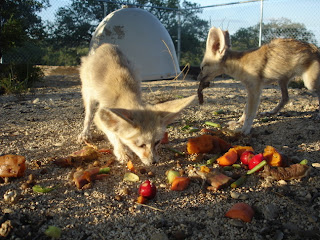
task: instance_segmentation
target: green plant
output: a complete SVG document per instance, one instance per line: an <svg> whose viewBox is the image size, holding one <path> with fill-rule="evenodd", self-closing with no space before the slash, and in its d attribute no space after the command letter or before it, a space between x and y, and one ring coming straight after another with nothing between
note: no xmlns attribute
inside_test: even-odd
<svg viewBox="0 0 320 240"><path fill-rule="evenodd" d="M32 65L26 64L2 64L0 70L0 94L7 93L21 93L33 85L36 81L40 81L40 80L44 75L40 68Z"/></svg>

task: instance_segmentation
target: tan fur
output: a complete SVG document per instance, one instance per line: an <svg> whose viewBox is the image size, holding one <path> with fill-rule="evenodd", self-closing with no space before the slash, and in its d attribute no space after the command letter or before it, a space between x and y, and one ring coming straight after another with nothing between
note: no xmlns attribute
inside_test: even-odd
<svg viewBox="0 0 320 240"><path fill-rule="evenodd" d="M198 91L199 103L203 104L203 97L202 93L203 89L209 86L209 81L213 79L217 76L224 73L229 75L240 81L246 86L248 96L246 106L242 116L238 121L243 124L242 133L249 134L254 119L258 110L261 92L264 84L275 81L277 81L280 87L282 95L281 101L272 111L261 114L270 115L278 113L281 109L289 100L288 93L288 82L297 76L302 76L305 86L310 90L315 91L318 97L320 106L320 54L317 47L311 44L291 39L275 39L268 44L264 45L259 48L241 52L231 51L230 46L229 33L218 28L212 27L208 34L206 50L201 66L201 71L198 77L200 83ZM317 117L320 118L320 112Z"/></svg>
<svg viewBox="0 0 320 240"><path fill-rule="evenodd" d="M114 154L120 162L127 161L130 155L126 148L131 149L141 160L144 164L148 165L157 161L157 148L164 134L167 124L171 123L178 114L195 99L195 96L171 101L159 104L153 106L144 104L141 98L141 90L139 77L128 60L116 45L104 44L96 49L95 53L83 58L80 69L80 75L82 83L82 92L85 109L84 129L78 138L79 142L90 140L90 128L93 118L97 127L105 133L114 148ZM94 109L96 104L98 104L98 109L94 118Z"/></svg>

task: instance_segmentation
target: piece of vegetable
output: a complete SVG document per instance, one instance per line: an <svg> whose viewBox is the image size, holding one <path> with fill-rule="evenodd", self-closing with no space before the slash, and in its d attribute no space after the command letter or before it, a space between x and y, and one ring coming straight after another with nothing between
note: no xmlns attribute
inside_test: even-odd
<svg viewBox="0 0 320 240"><path fill-rule="evenodd" d="M198 132L199 130L199 128L195 127L190 127L189 131L190 133L194 132Z"/></svg>
<svg viewBox="0 0 320 240"><path fill-rule="evenodd" d="M211 190L215 191L225 187L229 185L232 180L233 179L229 177L218 171L213 171L209 173L208 173L206 177L206 180L209 185L207 189L213 191Z"/></svg>
<svg viewBox="0 0 320 240"><path fill-rule="evenodd" d="M13 155L9 154L9 155L0 156L0 177L19 177L23 176L26 169L26 160L24 156L18 155Z"/></svg>
<svg viewBox="0 0 320 240"><path fill-rule="evenodd" d="M175 177L180 176L180 173L177 171L171 169L171 171L170 169L167 173L167 178L170 185L173 181Z"/></svg>
<svg viewBox="0 0 320 240"><path fill-rule="evenodd" d="M207 165L211 165L218 159L219 155L217 154L212 157L213 158L208 159L206 163Z"/></svg>
<svg viewBox="0 0 320 240"><path fill-rule="evenodd" d="M229 218L238 219L239 219L245 222L251 222L252 219L254 215L254 211L252 207L248 204L246 203L240 202L235 204L226 212L225 216Z"/></svg>
<svg viewBox="0 0 320 240"><path fill-rule="evenodd" d="M184 190L189 186L190 180L188 177L180 176L176 177L175 177L171 185L171 188L170 189L174 191L180 191Z"/></svg>
<svg viewBox="0 0 320 240"><path fill-rule="evenodd" d="M254 153L251 151L246 151L242 153L240 157L240 161L243 163L241 164L248 165L250 161L254 156Z"/></svg>
<svg viewBox="0 0 320 240"><path fill-rule="evenodd" d="M129 170L134 173L136 172L136 170L134 166L132 161L130 159L127 163L127 166L128 170Z"/></svg>
<svg viewBox="0 0 320 240"><path fill-rule="evenodd" d="M210 172L210 168L207 168L209 167L202 165L204 166L200 166L200 171L205 173L209 173Z"/></svg>
<svg viewBox="0 0 320 240"><path fill-rule="evenodd" d="M242 176L235 181L230 185L232 187L230 188L234 188L238 187L244 183L245 183L245 182L247 178L248 177L244 175Z"/></svg>
<svg viewBox="0 0 320 240"><path fill-rule="evenodd" d="M34 185L32 188L34 192L43 193L47 193L52 191L58 187L43 187L39 185Z"/></svg>
<svg viewBox="0 0 320 240"><path fill-rule="evenodd" d="M239 159L240 158L242 154L246 151L249 151L254 152L254 149L250 146L245 146L237 145L232 147L237 151L238 155Z"/></svg>
<svg viewBox="0 0 320 240"><path fill-rule="evenodd" d="M61 229L59 227L53 226L49 226L45 231L44 233L49 237L56 239L59 239L61 236Z"/></svg>
<svg viewBox="0 0 320 240"><path fill-rule="evenodd" d="M147 180L141 184L138 191L139 195L144 197L148 199L153 199L155 196L157 191L156 187L152 182L151 184L150 180Z"/></svg>
<svg viewBox="0 0 320 240"><path fill-rule="evenodd" d="M205 124L209 126L211 126L217 128L221 128L221 125L217 123L209 122L211 121L206 121Z"/></svg>
<svg viewBox="0 0 320 240"><path fill-rule="evenodd" d="M285 180L300 179L308 175L311 169L308 165L300 164L294 164L287 167L272 167L268 166L268 165L264 167L264 171L261 173L262 177L269 177L276 180Z"/></svg>
<svg viewBox="0 0 320 240"><path fill-rule="evenodd" d="M306 165L308 164L308 161L309 160L305 159L299 162L301 163L299 164Z"/></svg>
<svg viewBox="0 0 320 240"><path fill-rule="evenodd" d="M237 152L234 148L230 148L226 153L217 159L217 163L221 166L229 166L233 164L237 161L238 157Z"/></svg>
<svg viewBox="0 0 320 240"><path fill-rule="evenodd" d="M216 115L223 114L224 112L224 110L216 110L218 111L214 111L213 114Z"/></svg>
<svg viewBox="0 0 320 240"><path fill-rule="evenodd" d="M273 147L271 146L266 146L263 153L264 158L265 158L270 166L275 166L279 167L280 166L284 166L283 159L282 155Z"/></svg>
<svg viewBox="0 0 320 240"><path fill-rule="evenodd" d="M140 195L139 195L137 199L137 203L143 204L147 202L148 200L148 199Z"/></svg>
<svg viewBox="0 0 320 240"><path fill-rule="evenodd" d="M187 151L189 154L210 153L219 153L226 152L231 146L232 145L228 143L222 139L216 136L214 136L207 134L205 134L198 137L190 138L188 140L187 147Z"/></svg>
<svg viewBox="0 0 320 240"><path fill-rule="evenodd" d="M100 153L112 154L112 150L103 148L101 149L96 150Z"/></svg>
<svg viewBox="0 0 320 240"><path fill-rule="evenodd" d="M247 171L247 173L248 175L260 170L266 165L267 165L267 161L265 160L262 161L254 167L251 169Z"/></svg>
<svg viewBox="0 0 320 240"><path fill-rule="evenodd" d="M217 132L214 130L209 129L205 128L202 128L200 131L200 132L208 134L214 134Z"/></svg>
<svg viewBox="0 0 320 240"><path fill-rule="evenodd" d="M166 149L179 155L184 156L185 154L184 153L173 148L167 147Z"/></svg>
<svg viewBox="0 0 320 240"><path fill-rule="evenodd" d="M124 174L123 180L125 181L129 181L136 182L140 180L139 176L131 172L128 172Z"/></svg>
<svg viewBox="0 0 320 240"><path fill-rule="evenodd" d="M98 174L108 174L110 171L110 167L103 167L105 168L100 168Z"/></svg>
<svg viewBox="0 0 320 240"><path fill-rule="evenodd" d="M257 154L252 157L249 162L248 166L250 170L254 168L257 165L264 160L263 154L261 153L259 154Z"/></svg>
<svg viewBox="0 0 320 240"><path fill-rule="evenodd" d="M225 171L229 171L233 170L233 167L231 166L224 166L223 169Z"/></svg>
<svg viewBox="0 0 320 240"><path fill-rule="evenodd" d="M169 143L168 132L165 132L162 139L161 139L160 143L163 144L168 144Z"/></svg>

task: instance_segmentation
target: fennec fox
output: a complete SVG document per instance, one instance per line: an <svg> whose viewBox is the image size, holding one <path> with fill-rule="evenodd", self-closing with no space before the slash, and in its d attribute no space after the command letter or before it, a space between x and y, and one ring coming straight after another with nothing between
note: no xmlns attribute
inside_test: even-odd
<svg viewBox="0 0 320 240"><path fill-rule="evenodd" d="M277 81L280 87L282 96L278 105L272 111L261 114L270 115L278 113L283 106L288 102L288 82L296 76L302 76L304 84L309 90L314 90L318 96L320 108L320 55L317 46L291 39L275 39L268 44L264 45L259 48L241 52L231 51L230 44L229 33L218 28L212 27L208 34L206 45L206 49L203 60L201 64L201 71L197 77L200 82L198 90L198 98L201 105L203 102L203 89L209 86L209 81L224 73L229 75L243 83L247 90L247 99L244 111L238 122L243 123L242 132L245 134L249 134L255 117L258 110L263 84L273 81ZM320 111L316 117L320 120Z"/></svg>
<svg viewBox="0 0 320 240"><path fill-rule="evenodd" d="M167 125L172 122L179 113L195 99L195 95L187 98L170 101L151 106L143 103L141 99L141 94L140 81L138 77L130 63L121 51L115 45L107 44L102 44L94 53L82 58L82 62L80 68L80 75L82 83L82 93L85 109L84 129L77 139L81 142L90 139L90 128L93 118L96 126L106 134L114 149L114 154L120 162L127 161L130 155L125 147L127 147L139 157L144 164L149 165L157 161L157 148L164 134ZM94 113L95 104L98 104L98 111Z"/></svg>

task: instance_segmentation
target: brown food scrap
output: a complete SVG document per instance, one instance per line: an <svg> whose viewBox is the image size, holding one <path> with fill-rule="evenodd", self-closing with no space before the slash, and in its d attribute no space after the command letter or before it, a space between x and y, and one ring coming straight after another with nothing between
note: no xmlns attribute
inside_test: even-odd
<svg viewBox="0 0 320 240"><path fill-rule="evenodd" d="M19 177L23 176L26 169L26 165L25 161L26 161L25 157L20 155L9 155L0 156L0 177Z"/></svg>
<svg viewBox="0 0 320 240"><path fill-rule="evenodd" d="M214 171L209 173L206 175L206 180L209 185L207 189L213 191L215 191L230 185L230 184L233 180L233 179L225 175L218 171Z"/></svg>
<svg viewBox="0 0 320 240"><path fill-rule="evenodd" d="M230 147L231 149L231 144L228 143L219 137L206 134L205 134L198 137L188 139L187 148L187 150L189 154L210 153L217 153L226 152Z"/></svg>
<svg viewBox="0 0 320 240"><path fill-rule="evenodd" d="M94 168L89 168L85 170L80 170L75 172L73 176L73 180L78 189L81 189L86 185L95 181L96 180L100 180L109 175L107 174L100 174L99 172L101 168L97 167L92 167Z"/></svg>
<svg viewBox="0 0 320 240"><path fill-rule="evenodd" d="M75 152L68 156L63 158L58 158L54 160L54 163L59 166L62 167L78 166L84 161L91 161L97 159L99 156L99 152L93 147L89 146L82 147L84 148L80 150Z"/></svg>
<svg viewBox="0 0 320 240"><path fill-rule="evenodd" d="M283 180L300 179L308 175L310 171L310 167L306 165L298 164L294 164L287 167L271 167L268 165L265 166L263 171L261 175L265 178L271 178L277 180Z"/></svg>

